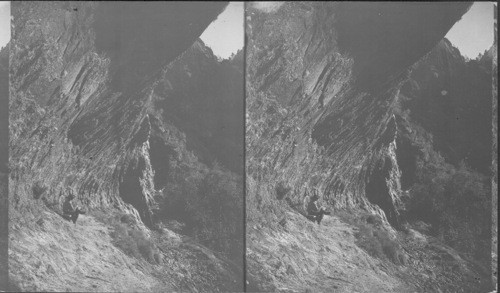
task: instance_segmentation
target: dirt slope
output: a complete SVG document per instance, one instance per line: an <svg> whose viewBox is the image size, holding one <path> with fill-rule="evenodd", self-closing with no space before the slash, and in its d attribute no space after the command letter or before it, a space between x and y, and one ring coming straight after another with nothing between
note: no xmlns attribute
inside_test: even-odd
<svg viewBox="0 0 500 293"><path fill-rule="evenodd" d="M175 188L187 178L209 170L203 163L215 161L213 151L222 136L229 148L219 151L227 158L229 153L238 158L230 160L240 171L242 164L241 147L242 106L225 102L242 96L242 75L229 61L219 62L210 50L198 39L204 30L222 11L227 3L183 3L165 2L135 3L125 2L115 3L77 2L17 2L12 5L12 44L9 55L4 50L0 56L3 64L10 60L10 71L0 70L0 74L10 76L9 125L9 197L11 278L19 290L42 291L191 291L241 291L243 270L220 255L221 251L206 241L207 248L185 237L161 228L160 221L170 215L158 207L182 210L168 205ZM137 220L153 246L160 251L162 261L148 262L139 256L132 259L115 246L114 223L92 217L94 211L102 211L105 215L126 214ZM60 209L68 187L76 194L75 204L85 207L91 214L83 217L76 227L61 220L55 212ZM200 100L216 108L223 103L228 114L219 112L217 121L201 106L187 122L179 110L200 104ZM220 124L229 123L239 130L238 144L232 143L232 128L216 132ZM188 130L200 124L206 126L201 133ZM212 77L209 84L198 85L208 76ZM239 124L227 122L228 117L238 120ZM199 205L200 210L208 210L206 206Z"/></svg>
<svg viewBox="0 0 500 293"><path fill-rule="evenodd" d="M247 255L251 265L256 265L262 269L261 276L255 276L256 280L266 276L271 276L271 282L276 286L275 290L279 292L414 292L411 286L404 283L393 274L394 269L371 257L355 244L355 236L356 228L342 221L336 216L326 216L321 225L306 220L301 216L289 211L284 228L277 231L258 226L248 227L251 236L247 240L248 250Z"/></svg>
<svg viewBox="0 0 500 293"><path fill-rule="evenodd" d="M114 228L91 215L81 215L76 225L63 219L55 213L48 211L38 221L31 223L21 223L13 225L10 232L10 272L11 280L21 291L84 292L205 292L235 292L240 290L236 281L242 273L229 263L221 260L219 256L188 238L164 228L162 233L148 232L160 249L163 259L158 265L129 256L115 246L111 234Z"/></svg>
<svg viewBox="0 0 500 293"><path fill-rule="evenodd" d="M52 213L46 212L43 218L37 224L38 228L30 229L21 229L17 224L11 231L11 250L10 265L11 275L15 275L23 290L36 291L70 291L79 292L125 291L136 292L145 291L150 292L159 287L161 282L144 269L144 265L138 260L128 256L112 244L110 234L110 229L91 216L82 215L76 225L63 219ZM166 289L173 287L162 287Z"/></svg>

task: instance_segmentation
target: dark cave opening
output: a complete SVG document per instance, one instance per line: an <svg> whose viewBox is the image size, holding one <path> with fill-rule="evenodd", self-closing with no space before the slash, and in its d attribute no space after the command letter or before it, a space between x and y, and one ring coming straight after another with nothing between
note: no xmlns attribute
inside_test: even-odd
<svg viewBox="0 0 500 293"><path fill-rule="evenodd" d="M111 68L113 77L112 84L122 91L133 90L139 81L144 81L151 72L155 72L187 49L203 32L206 28L227 6L227 2L210 3L152 2L147 3L141 2L101 2L95 16L94 26L96 31L95 44L99 52L106 52L112 61Z"/></svg>
<svg viewBox="0 0 500 293"><path fill-rule="evenodd" d="M384 212L389 222L392 226L397 228L399 226L399 222L398 215L395 208L390 195L386 180L392 167L392 163L390 159L386 158L381 166L373 171L369 179L368 183L366 187L366 194L367 198L371 203L380 207Z"/></svg>
<svg viewBox="0 0 500 293"><path fill-rule="evenodd" d="M151 213L147 204L146 199L143 194L143 192L140 181L143 176L142 172L145 168L146 163L142 157L135 160L128 167L120 182L119 187L119 194L123 201L131 205L138 211L142 221L146 226L151 227L153 223L151 217Z"/></svg>

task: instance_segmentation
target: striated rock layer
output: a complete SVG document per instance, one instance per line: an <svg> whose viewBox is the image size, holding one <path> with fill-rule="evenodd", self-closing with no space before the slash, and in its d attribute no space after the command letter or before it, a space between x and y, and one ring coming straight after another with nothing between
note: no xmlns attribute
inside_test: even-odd
<svg viewBox="0 0 500 293"><path fill-rule="evenodd" d="M285 3L276 11L267 13L255 8L248 9L247 88L248 119L247 124L247 174L263 184L283 184L292 190L286 197L292 206L300 207L306 186L318 188L326 201L336 207L363 207L380 213L394 225L398 226L400 211L403 207L399 179L401 174L396 161L396 122L392 110L402 83L408 76L408 67L417 61L434 47L452 26L467 10L470 4L428 3ZM251 191L247 203L255 209Z"/></svg>
<svg viewBox="0 0 500 293"><path fill-rule="evenodd" d="M489 176L491 147L491 59L484 56L467 62L443 37L471 6L467 3L319 3L299 2L263 8L260 4L247 7L247 105L246 152L247 184L246 202L247 214L247 275L253 290L299 292L310 290L317 292L486 292L491 289L489 265L486 260L491 249ZM317 189L325 206L333 212L321 225L313 224L297 213L305 213L305 193ZM384 229L395 247L399 245L401 259L393 262L376 255L376 225L370 226L378 214L382 219ZM366 240L365 254L357 252ZM429 169L440 175L435 181ZM465 201L475 198L474 206Z"/></svg>
<svg viewBox="0 0 500 293"><path fill-rule="evenodd" d="M60 192L66 185L77 191L79 201L90 207L104 206L135 207L145 224L152 225L151 210L154 205L154 171L149 156L151 145L149 141L152 131L161 136L168 136L158 128L154 118L155 86L164 78L164 67L192 45L206 27L222 10L226 4L193 4L182 7L175 3L151 3L145 6L134 3L93 3L87 2L45 3L17 3L12 7L13 29L11 52L10 144L11 204L18 208L30 204L33 199L31 190L34 183L40 181L49 188L43 198L50 203L60 202ZM168 139L179 141L177 147L187 149L180 132L170 135Z"/></svg>
<svg viewBox="0 0 500 293"><path fill-rule="evenodd" d="M10 271L12 280L21 280L18 290L126 290L126 285L151 291L177 290L184 291L240 291L242 287L241 243L243 238L225 240L225 244L238 259L228 260L226 252L209 245L209 249L194 241L181 230L170 231L159 221L173 217L162 210L171 193L164 187L184 183L188 177L206 173L214 165L222 165L241 186L243 167L243 82L241 58L221 61L198 39L203 31L223 10L228 3L125 2L18 2L12 4L12 37L10 53L9 149L10 243L14 269ZM110 219L116 214L130 213L138 220L139 226L159 248L168 266L154 266L132 259L112 245L110 223L97 222L94 214L100 211ZM91 213L82 217L79 235L57 215L69 187L76 194L76 202ZM77 285L83 276L63 263L75 262L72 250L75 246L85 252L81 270L91 270L92 258L103 258L91 274L101 274L102 284L96 287L87 280ZM107 275L108 267L130 266L124 273L125 279L139 271L147 277L129 279L126 284ZM53 282L45 269L63 274L66 279ZM243 209L233 206L231 216L242 219ZM81 236L95 238L95 234L103 236L95 241L80 241ZM34 257L28 258L33 249L46 251ZM46 262L56 257L61 262L52 262L49 270ZM209 208L200 204L193 209ZM38 244L36 237L47 240ZM241 200L242 190L236 190ZM143 285L151 279L154 283Z"/></svg>

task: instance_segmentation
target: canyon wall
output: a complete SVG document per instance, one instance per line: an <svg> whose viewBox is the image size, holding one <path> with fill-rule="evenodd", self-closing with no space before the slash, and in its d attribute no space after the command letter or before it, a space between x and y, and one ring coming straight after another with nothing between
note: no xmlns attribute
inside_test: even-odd
<svg viewBox="0 0 500 293"><path fill-rule="evenodd" d="M409 67L429 52L444 36L451 27L469 8L471 4L391 3L377 4L357 3L301 3L284 3L275 11L262 11L257 6L249 8L247 19L247 175L260 184L269 186L270 193L276 195L275 188L280 184L290 190L284 197L292 207L301 210L304 191L317 188L325 201L336 208L361 207L378 213L395 226L400 225L400 211L404 209L404 197L400 184L401 171L397 163L396 152L397 123L393 111L402 84L409 76ZM260 208L253 192L249 190L247 203L251 208Z"/></svg>
<svg viewBox="0 0 500 293"><path fill-rule="evenodd" d="M219 149L232 155L226 163L234 170L242 168L242 136L235 136L242 127L242 98L233 96L243 91L234 82L238 75L231 74L232 65L219 65L215 57L197 38L225 7L226 3L197 3L182 5L178 3L110 3L72 2L36 3L13 3L12 44L10 52L11 95L10 100L10 203L17 211L38 205L41 199L47 206L56 206L61 203L68 187L75 191L78 201L89 208L114 207L135 213L147 225L153 225L152 213L158 204L155 199L161 186L163 162L151 157L151 153L170 148L173 160L182 161L191 156L193 161L197 160L193 152L203 153L206 162L227 160L227 155L211 156L201 149ZM201 92L210 85L212 89L205 101L215 107L224 104L230 119L221 114L220 118L237 120L233 128L215 133L218 125L208 125L203 117L192 116L185 120L179 110L194 104L199 107L200 94L193 98L186 88L196 84L189 90ZM205 72L195 72L197 80L190 79L190 73L180 76L186 66L195 71L203 67ZM172 62L190 47L191 53L186 53L191 63L183 65L183 60ZM199 125L204 125L203 134L183 133ZM232 84L232 89L221 89L224 75L234 77L225 84ZM208 75L212 76L212 84L198 85L198 81ZM224 142L214 139L213 135L225 138ZM209 117L213 112L213 108L204 114ZM214 146L216 141L225 147ZM230 104L222 100L232 98ZM197 115L205 108L198 108ZM210 99L220 98L219 102Z"/></svg>

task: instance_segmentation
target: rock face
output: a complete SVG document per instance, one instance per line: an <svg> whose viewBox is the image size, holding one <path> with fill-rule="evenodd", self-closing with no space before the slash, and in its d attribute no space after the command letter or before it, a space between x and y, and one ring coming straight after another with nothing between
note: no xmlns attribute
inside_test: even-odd
<svg viewBox="0 0 500 293"><path fill-rule="evenodd" d="M286 3L275 12L267 13L250 7L248 21L247 78L247 110L249 117L247 125L247 174L262 183L274 185L283 181L292 191L287 198L293 206L299 206L307 185L318 188L326 201L337 207L364 207L371 210L383 210L389 222L397 226L401 207L400 171L395 161L396 122L392 112L401 84L408 76L408 67L430 51L470 6L441 3L437 5L415 3L407 5L400 3L379 4L353 3L336 4ZM251 195L247 202L252 209L254 203Z"/></svg>
<svg viewBox="0 0 500 293"><path fill-rule="evenodd" d="M451 249L439 243L423 244L414 260L429 257L432 248L435 258L403 281L393 267L387 269L354 244L356 232L352 226L330 217L319 227L304 220L296 211L303 212L303 194L316 187L327 205L338 210L365 210L379 215L397 229L406 218L407 191L420 181L416 174L422 158L441 150L446 164L458 165L464 160L477 172L488 174L489 134L482 132L489 119L485 85L490 53L468 63L442 37L471 5L466 3L277 3L270 9L250 5L247 16L246 82L246 141L243 137L243 51L230 60L219 61L198 38L205 27L221 12L225 3L197 3L184 11L176 3L164 3L12 2L13 30L10 52L0 51L0 77L10 74L9 129L10 162L0 169L2 176L9 176L11 239L16 279L27 280L21 290L66 290L66 282L77 282L82 275L70 267L56 267L64 263L77 264L73 249L85 250L81 270L91 275L112 278L113 267L130 266L117 284L99 285L106 289L123 291L130 283L147 282L150 290L207 291L237 291L241 291L241 263L235 265L197 243L184 242L176 233L164 228L171 242L167 246L168 265L150 271L111 245L107 227L90 216L82 217L82 227L75 229L52 212L60 206L68 188L74 189L79 203L92 210L129 212L150 228L186 207L171 204L171 194L187 195L190 189L178 183L195 179L220 163L241 184L244 140L246 144L248 288L286 291L292 287L329 292L336 287L342 292L377 290L391 292L437 291L443 279L455 290L470 279L447 278L456 264L468 271L470 266ZM198 213L208 207L196 200L190 203L200 222L222 220L221 214ZM223 199L216 204L229 206L234 219L243 219L240 202ZM442 258L451 263L437 276L426 277ZM93 278L72 289L86 291L95 290ZM4 78L0 80L0 95L6 103L8 87ZM55 271L69 278L48 284ZM92 259L101 252L105 254L95 272ZM429 287L407 284L429 278ZM413 236L423 243L433 241L413 231ZM242 255L241 246L227 247L235 255ZM221 189L208 184L213 193L222 194ZM46 251L29 259L34 249ZM477 83L476 92L462 92ZM433 150L419 148L421 140ZM466 98L470 95L482 97L473 101ZM47 265L55 256L60 261ZM411 135L423 128L423 135ZM157 274L166 278L158 282Z"/></svg>
<svg viewBox="0 0 500 293"><path fill-rule="evenodd" d="M176 73L164 73L166 66L194 43L203 30L222 10L225 4L207 5L191 5L183 8L177 4L153 3L149 5L100 3L19 3L12 6L13 24L13 38L11 50L11 94L10 103L11 177L13 184L11 203L16 207L31 204L30 185L39 180L49 188L44 196L48 202L60 202L60 190L66 185L77 191L79 200L89 207L124 206L135 207L146 225L152 225L151 209L154 205L154 170L149 156L150 149L159 147L150 145L151 132L158 136L167 136L158 127L158 121L179 119L180 115L172 115L182 106L190 106L178 96L165 102L164 118L155 112L154 107L161 103L157 86L170 81ZM192 78L178 76L173 91L182 92L186 86L196 83ZM178 147L187 152L185 138L177 131ZM237 156L237 144L242 140L241 134L229 148ZM206 98L207 103L216 93L221 84L213 84L212 96ZM230 114L234 116L242 112L234 103L225 107L229 111L237 108L240 112ZM190 50L208 50L199 43ZM207 56L205 62L217 63L212 56ZM206 132L215 132L213 125L207 125ZM231 129L222 134L228 137L235 132ZM192 124L202 124L206 121L197 119ZM218 65L212 64L206 71L214 70ZM194 147L211 145L205 141ZM193 62L199 62L201 57L193 56ZM163 94L172 96L162 86ZM210 73L216 78L221 79L219 74ZM178 103L176 110L170 103ZM222 99L232 95L226 93Z"/></svg>
<svg viewBox="0 0 500 293"><path fill-rule="evenodd" d="M10 220L13 229L11 243L21 263L30 241L30 229L37 230L26 223L43 218L58 222L52 213L59 210L69 187L76 195L76 202L90 211L100 210L110 214L117 212L132 214L141 224L159 231L159 222L167 216L162 208L171 195L164 187L186 181L188 177L206 173L213 165L221 165L241 187L237 192L242 202L243 146L243 86L242 57L219 61L198 38L204 30L223 10L227 3L159 3L25 2L12 4L12 39L10 53L10 163ZM175 290L201 290L205 284L212 291L239 291L242 287L241 263L232 264L199 244L193 243L168 248L171 257L182 257L180 267L170 269L185 270L196 276L193 282L170 284ZM226 239L226 245L241 258L241 244L233 245L231 241L242 242L243 236L238 239ZM50 241L66 238L64 230L36 232L56 235ZM40 282L22 287L47 290L53 286ZM243 219L243 209L235 203L231 215ZM19 277L30 274L29 267L18 266L15 273ZM108 249L107 260L122 256L115 253L117 249ZM110 245L104 239L102 243L83 245L92 251L94 245ZM191 262L197 255L202 255L198 265ZM63 249L69 249L77 237L71 239ZM95 224L96 230L102 230L102 225ZM209 270L211 265L222 269Z"/></svg>
<svg viewBox="0 0 500 293"><path fill-rule="evenodd" d="M483 278L488 275L460 253L485 251L484 255L474 254L472 258L480 261L492 248L483 241L491 239L490 216L491 199L487 182L491 159L491 64L486 55L468 62L443 38L452 25L468 10L470 4L390 3L301 3L283 3L270 10L252 4L247 11L247 127L246 131L247 187L247 262L250 278L259 290L328 292L335 288L337 292L399 292L491 289L489 280L472 285L468 280L472 273ZM403 269L388 270L383 274L377 272L378 265L360 268L372 259L359 256L342 241L363 232L333 236L342 224L337 221L303 227L305 219L296 215L304 212L304 194L317 188L324 204L333 211L332 219L342 219L344 213L360 218L366 212L377 215L393 228L387 228L403 246L409 261L403 261ZM413 217L414 199L428 183L422 173L433 168L439 169L444 183L434 186L443 189L425 190L430 207L433 191L447 217L448 226L436 225L435 237L406 237L407 221L423 220L431 222L429 217ZM453 233L471 236L474 249L454 238ZM331 281L346 273L356 284ZM469 210L462 199L476 197L478 203ZM433 259L442 257L450 259L446 265L433 263ZM460 191L445 200L454 190L450 186L478 192ZM448 274L456 266L464 268L460 272ZM433 274L431 278L421 277L425 270ZM446 251L446 257L433 254ZM345 249L336 253L337 244ZM343 258L334 260L341 253Z"/></svg>

